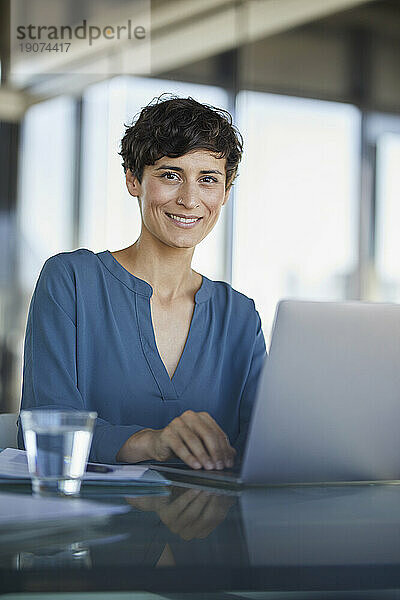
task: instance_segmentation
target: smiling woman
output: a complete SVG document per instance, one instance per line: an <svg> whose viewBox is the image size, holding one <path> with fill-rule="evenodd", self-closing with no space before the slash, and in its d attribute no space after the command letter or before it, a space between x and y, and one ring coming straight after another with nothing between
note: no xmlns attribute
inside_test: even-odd
<svg viewBox="0 0 400 600"><path fill-rule="evenodd" d="M211 152L204 150L193 150L181 157L157 160L153 166L145 166L141 183L128 169L127 176L127 186L130 193L139 199L142 221L148 231L150 231L166 244L181 247L193 248L204 239L217 222L221 209L228 199L229 191L225 186L225 158L217 158ZM181 230L195 230L186 235L182 234ZM158 224L160 235L156 234ZM177 213L177 204L181 207ZM146 235L143 229L141 234Z"/></svg>
<svg viewBox="0 0 400 600"><path fill-rule="evenodd" d="M52 408L96 410L99 415L93 439L91 459L106 462L162 461L177 456L193 468L220 469L232 466L237 452L243 449L258 379L266 353L260 319L253 301L223 282L210 280L190 268L195 248L212 230L229 195L242 153L242 140L227 112L198 102L191 98L159 98L145 107L127 131L120 145L128 192L138 200L141 217L141 231L138 239L128 247L112 253L107 250L96 254L86 249L56 255L45 262L33 295L29 313L25 342L22 408ZM20 430L19 444L24 445Z"/></svg>

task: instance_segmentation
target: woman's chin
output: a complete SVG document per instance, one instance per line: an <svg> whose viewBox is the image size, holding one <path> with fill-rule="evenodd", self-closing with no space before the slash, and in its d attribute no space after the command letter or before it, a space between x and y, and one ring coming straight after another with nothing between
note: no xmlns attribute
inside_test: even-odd
<svg viewBox="0 0 400 600"><path fill-rule="evenodd" d="M191 233L187 232L179 233L178 234L172 235L165 235L163 240L168 246L177 248L188 249L196 247L201 240L201 236Z"/></svg>
<svg viewBox="0 0 400 600"><path fill-rule="evenodd" d="M195 248L198 242L186 240L178 241L174 240L173 242L172 240L167 244L171 247L185 249L190 249Z"/></svg>

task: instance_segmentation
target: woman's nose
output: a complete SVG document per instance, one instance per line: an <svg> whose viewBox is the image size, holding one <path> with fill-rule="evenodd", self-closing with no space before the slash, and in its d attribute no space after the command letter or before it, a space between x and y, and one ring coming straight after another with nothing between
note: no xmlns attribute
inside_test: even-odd
<svg viewBox="0 0 400 600"><path fill-rule="evenodd" d="M197 194L193 188L188 188L184 190L182 188L178 197L177 198L177 204L185 206L187 208L193 208L199 205L199 202Z"/></svg>

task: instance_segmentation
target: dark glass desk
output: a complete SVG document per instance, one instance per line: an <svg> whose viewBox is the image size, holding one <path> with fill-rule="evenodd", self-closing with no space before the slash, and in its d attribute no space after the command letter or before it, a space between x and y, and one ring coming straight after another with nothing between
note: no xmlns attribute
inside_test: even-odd
<svg viewBox="0 0 400 600"><path fill-rule="evenodd" d="M208 489L177 483L162 495L108 498L101 501L130 504L130 511L99 522L87 522L61 531L43 528L41 535L32 537L29 530L13 538L12 531L0 533L0 593L25 592L144 591L176 597L192 597L195 592L207 598L245 597L336 598L399 598L400 582L400 485L315 486L250 489L234 492ZM16 487L1 486L0 492L15 491ZM30 493L26 488L20 487L20 493Z"/></svg>

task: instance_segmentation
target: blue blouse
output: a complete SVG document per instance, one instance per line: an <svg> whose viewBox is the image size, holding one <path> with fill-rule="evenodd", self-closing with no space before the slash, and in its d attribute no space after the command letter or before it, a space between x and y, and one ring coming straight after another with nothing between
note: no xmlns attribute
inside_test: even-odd
<svg viewBox="0 0 400 600"><path fill-rule="evenodd" d="M152 324L150 302L152 286L131 274L107 250L96 254L86 249L57 254L46 261L38 279L30 305L25 338L23 384L21 409L47 408L94 410L98 413L90 457L93 461L116 463L116 454L130 436L144 428L161 429L186 410L207 411L227 434L231 443L240 451L244 443L260 371L266 355L266 348L259 315L252 299L236 291L228 284L203 277L202 284L195 296L195 306L186 343L175 372L171 380L158 352ZM23 448L23 436L19 430L19 446Z"/></svg>

